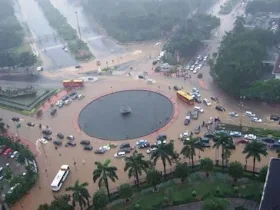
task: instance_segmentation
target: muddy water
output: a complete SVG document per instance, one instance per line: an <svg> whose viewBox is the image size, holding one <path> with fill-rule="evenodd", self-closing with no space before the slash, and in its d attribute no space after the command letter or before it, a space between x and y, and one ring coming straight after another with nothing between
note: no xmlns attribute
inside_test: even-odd
<svg viewBox="0 0 280 210"><path fill-rule="evenodd" d="M110 183L110 188L116 187L120 184L130 181L126 173L123 172L124 162L122 159L115 159L113 156L117 149L112 150L103 155L96 155L91 151L84 151L79 144L74 148L67 147L62 147L55 151L54 144L50 143L43 147L39 145L38 149L42 153L37 157L40 173L40 179L36 186L31 190L30 194L24 197L13 209L21 209L20 205L23 205L24 209L36 210L39 204L52 201L54 195L65 193L65 188L71 185L78 179L82 182L89 182L88 188L91 194L97 190L97 185L92 182L92 175L95 161L103 161L107 159L111 159L113 165L117 166L119 179L116 183ZM176 98L175 91L167 89L171 81L167 79L159 79L156 77L156 85L148 85L146 82L129 77L120 76L111 78L95 83L87 84L84 90L80 91L87 96L82 100L73 101L70 105L58 110L57 116L53 118L47 112L41 121L26 117L22 117L24 122L31 121L50 126L53 132L53 136L55 139L56 133L61 132L66 136L71 134L75 136L77 143L83 139L90 139L94 148L95 149L108 143L108 141L98 140L87 136L83 133L79 132L76 121L79 111L94 98L106 93L123 89L134 88L148 88L152 90L163 92L171 97ZM209 108L201 105L206 112L201 115L199 120L193 120L189 126L184 126L183 122L185 115L191 108L181 101L176 99L179 106L179 114L176 120L158 133L166 133L169 139L174 139L176 151L180 151L182 147L182 143L177 139L180 133L187 130L192 131L197 126L202 123L202 120L207 120L210 116L214 117L218 115L213 106ZM57 172L59 168L62 164L69 164L71 167L71 174L64 185L62 189L59 193L53 193L50 189L50 184ZM24 126L19 131L20 136L24 136L34 143L41 135L39 129L36 127L32 129ZM239 145L232 155L230 161L237 160L245 164L245 158L242 152L244 145ZM221 153L213 149L208 149L200 154L201 157L209 157L213 159L219 158ZM257 163L257 167L268 164L269 158L276 155L270 151L268 157L263 157L261 163ZM1 114L4 119L8 121L14 115L9 112L1 110ZM156 134L144 137L152 143L156 142L155 141ZM189 82L185 82L185 89L190 89L193 85ZM157 168L162 171L162 165L159 161ZM221 116L222 121L227 121L227 116ZM137 139L129 141L133 146ZM252 161L250 158L247 165L252 165ZM11 126L11 130L15 130L14 126L10 122ZM148 157L143 149L142 152ZM195 159L198 160L199 153ZM117 141L118 144L124 141ZM73 166L76 161L76 168ZM246 118L243 123L246 124ZM206 132L203 129L202 133Z"/></svg>

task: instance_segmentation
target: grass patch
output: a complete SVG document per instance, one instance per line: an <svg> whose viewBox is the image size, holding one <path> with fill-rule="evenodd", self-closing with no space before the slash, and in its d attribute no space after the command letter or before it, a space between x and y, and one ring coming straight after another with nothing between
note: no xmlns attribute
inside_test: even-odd
<svg viewBox="0 0 280 210"><path fill-rule="evenodd" d="M208 179L201 172L197 172L190 175L187 182L182 184L177 184L174 182L170 182L170 184L160 188L159 192L156 193L150 192L141 193L142 195L138 193L134 195L130 203L126 204L120 203L109 208L112 210L135 209L135 204L138 203L140 208L138 210L144 210L161 209L171 205L178 205L186 203L193 202L206 199L206 198L215 196L223 198L230 197L238 197L258 201L260 200L261 192L264 184L256 180L245 178L240 179L236 185L239 188L237 193L232 185L232 178L226 174L217 172L213 172ZM197 192L197 196L195 198L192 194L193 190ZM217 188L219 188L219 192L217 194ZM169 200L168 203L165 201Z"/></svg>

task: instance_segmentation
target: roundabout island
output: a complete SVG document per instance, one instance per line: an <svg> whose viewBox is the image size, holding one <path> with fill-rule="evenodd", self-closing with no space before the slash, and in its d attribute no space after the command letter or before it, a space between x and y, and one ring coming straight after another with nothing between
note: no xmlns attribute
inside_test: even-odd
<svg viewBox="0 0 280 210"><path fill-rule="evenodd" d="M91 102L80 112L78 122L81 129L89 136L105 140L123 140L139 138L150 134L165 126L172 118L174 114L174 109L172 101L163 94L149 90L140 89L136 90L125 90L112 93L99 97Z"/></svg>

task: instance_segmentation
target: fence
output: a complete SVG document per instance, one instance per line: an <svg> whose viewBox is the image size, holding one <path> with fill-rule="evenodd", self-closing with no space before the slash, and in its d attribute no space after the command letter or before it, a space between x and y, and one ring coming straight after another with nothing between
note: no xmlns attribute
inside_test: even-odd
<svg viewBox="0 0 280 210"><path fill-rule="evenodd" d="M214 163L215 164L214 171L219 171L228 172L228 169L230 162L228 162L224 161L224 170L222 170L222 161L220 160L215 160ZM176 166L174 166L166 170L166 175L165 180L170 180L176 177L173 176ZM188 165L188 168L189 166L191 172L189 173L199 171L200 167L200 160L195 160L194 163L193 168L190 162ZM114 187L116 188L111 188L110 190L112 197L113 200L119 198L119 187ZM151 186L148 184L147 183L146 177L143 177L139 179L140 189L142 188L143 189ZM244 165L244 171L253 175L253 166L251 166L247 165L247 161ZM128 182L125 183L130 185L135 189L133 190L137 190L136 181L136 180ZM257 175L260 171L260 168L255 167L255 172Z"/></svg>

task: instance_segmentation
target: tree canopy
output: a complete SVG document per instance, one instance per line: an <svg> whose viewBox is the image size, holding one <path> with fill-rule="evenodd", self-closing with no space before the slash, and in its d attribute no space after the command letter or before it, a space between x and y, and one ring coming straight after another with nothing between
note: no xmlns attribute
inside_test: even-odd
<svg viewBox="0 0 280 210"><path fill-rule="evenodd" d="M229 93L236 96L240 96L243 91L251 86L254 81L259 80L266 74L266 69L264 66L262 61L266 59L268 48L272 47L275 42L275 37L272 32L260 29L252 29L254 30L246 29L243 25L244 21L243 18L238 18L235 23L233 31L227 33L224 37L219 48L218 56L211 69L211 74L213 78L217 83L220 87Z"/></svg>
<svg viewBox="0 0 280 210"><path fill-rule="evenodd" d="M220 23L220 19L214 16L202 14L197 14L191 18L186 21L186 24L181 24L178 28L176 32L170 38L164 47L164 50L173 54L176 52L185 57L193 57L197 52L203 44L203 40L209 39L211 30L218 26Z"/></svg>
<svg viewBox="0 0 280 210"><path fill-rule="evenodd" d="M82 0L82 4L85 11L89 16L93 16L105 29L110 36L122 42L141 41L155 39L159 38L170 33L175 26L180 24L186 20L189 14L190 14L197 9L203 9L207 8L217 0L180 0L166 1L144 0L137 1L127 0L120 0L116 1L106 0Z"/></svg>
<svg viewBox="0 0 280 210"><path fill-rule="evenodd" d="M249 13L254 14L260 12L272 12L279 13L280 11L280 1L278 0L256 0L252 1L249 1L246 7L246 13Z"/></svg>

